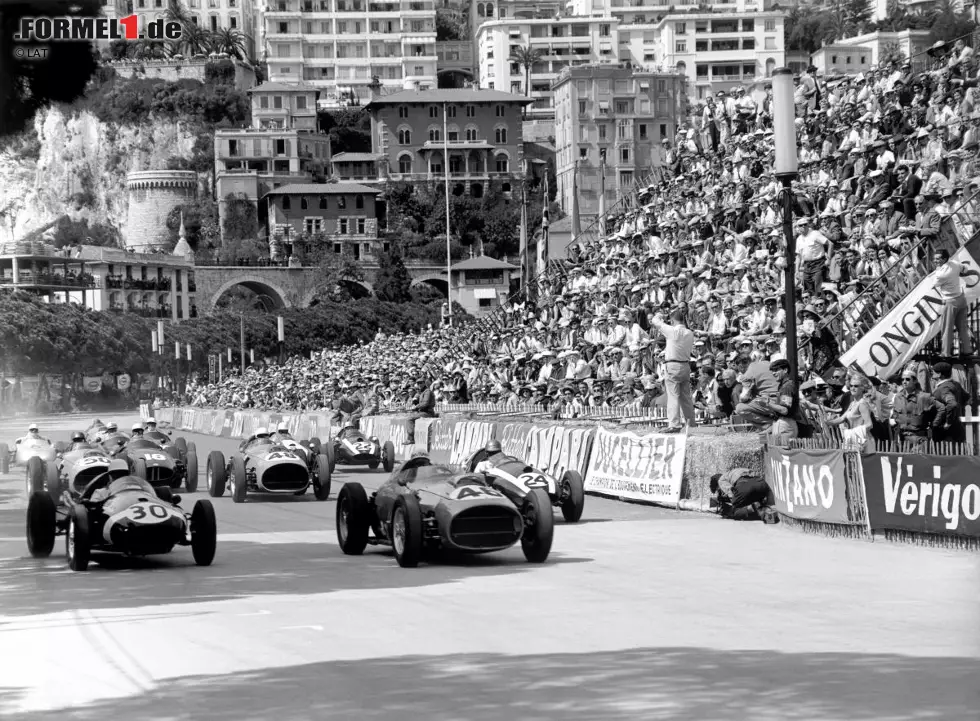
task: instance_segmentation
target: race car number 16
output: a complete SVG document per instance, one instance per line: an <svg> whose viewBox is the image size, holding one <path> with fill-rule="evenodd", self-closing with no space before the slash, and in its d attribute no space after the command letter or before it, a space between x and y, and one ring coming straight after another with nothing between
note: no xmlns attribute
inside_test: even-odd
<svg viewBox="0 0 980 721"><path fill-rule="evenodd" d="M146 455L146 459L147 458L154 461L163 461L167 460L167 456L163 454L159 453L150 453Z"/></svg>

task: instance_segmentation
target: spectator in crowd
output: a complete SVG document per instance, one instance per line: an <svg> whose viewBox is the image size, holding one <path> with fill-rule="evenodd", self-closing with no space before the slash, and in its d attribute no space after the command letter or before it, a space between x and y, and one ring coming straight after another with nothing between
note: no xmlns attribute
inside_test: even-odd
<svg viewBox="0 0 980 721"><path fill-rule="evenodd" d="M844 432L845 440L861 448L862 453L872 453L876 450L873 435L874 418L871 408L871 404L867 396L873 391L870 382L866 377L859 375L853 375L850 379L848 387L851 397L847 410L838 417L827 422L831 426L845 426L850 433Z"/></svg>
<svg viewBox="0 0 980 721"><path fill-rule="evenodd" d="M933 440L937 442L950 442L961 443L965 442L965 429L960 417L968 399L967 395L961 384L952 378L952 366L947 362L938 362L933 367L933 371L938 378L938 382L932 394L938 405L938 411L933 426Z"/></svg>
<svg viewBox="0 0 980 721"><path fill-rule="evenodd" d="M968 321L969 308L961 278L977 277L980 283L980 273L966 267L961 263L951 259L947 249L938 249L935 253L934 262L937 267L936 276L936 290L944 302L944 316L942 333L943 345L943 355L948 357L953 355L953 342L954 332L959 341L960 355L972 355L973 350Z"/></svg>
<svg viewBox="0 0 980 721"><path fill-rule="evenodd" d="M895 397L890 422L897 432L898 438L901 442L916 451L924 449L929 437L929 429L937 415L939 404L930 394L921 391L916 373L912 368L906 368L901 375L902 390Z"/></svg>
<svg viewBox="0 0 980 721"><path fill-rule="evenodd" d="M658 313L652 320L653 327L666 338L665 352L667 407L668 421L667 432L678 432L686 425L696 425L691 385L691 356L694 345L694 333L685 326L684 312L678 308L671 312L669 317L671 324L666 324Z"/></svg>

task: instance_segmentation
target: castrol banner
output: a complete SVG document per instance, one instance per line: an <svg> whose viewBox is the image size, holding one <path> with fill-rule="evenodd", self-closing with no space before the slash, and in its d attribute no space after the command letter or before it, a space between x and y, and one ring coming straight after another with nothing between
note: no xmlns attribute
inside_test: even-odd
<svg viewBox="0 0 980 721"><path fill-rule="evenodd" d="M680 499L687 434L648 434L640 435L630 432L613 432L600 427L595 434L585 479L585 491L676 507Z"/></svg>
<svg viewBox="0 0 980 721"><path fill-rule="evenodd" d="M778 512L793 518L830 523L849 523L845 491L845 468L843 450L821 450L785 449L770 446L767 450L765 477L775 499L775 507Z"/></svg>
<svg viewBox="0 0 980 721"><path fill-rule="evenodd" d="M878 453L861 458L871 531L894 530L973 537L980 538L980 456L939 456L912 454Z"/></svg>

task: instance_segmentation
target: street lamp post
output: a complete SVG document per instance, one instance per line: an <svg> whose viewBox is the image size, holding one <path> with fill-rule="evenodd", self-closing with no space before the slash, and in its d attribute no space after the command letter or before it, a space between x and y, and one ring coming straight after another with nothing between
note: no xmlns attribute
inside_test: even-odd
<svg viewBox="0 0 980 721"><path fill-rule="evenodd" d="M277 333L278 355L278 361L281 366L283 361L284 343L284 318L281 316L277 316Z"/></svg>
<svg viewBox="0 0 980 721"><path fill-rule="evenodd" d="M790 377L794 382L799 383L797 324L797 307L795 269L796 261L796 242L793 230L793 207L794 199L792 183L798 174L798 154L795 121L795 90L792 70L786 67L774 69L772 76L773 102L772 107L775 154L774 173L782 184L783 229L786 249L785 258L784 280L786 296L786 350L787 360L790 365Z"/></svg>

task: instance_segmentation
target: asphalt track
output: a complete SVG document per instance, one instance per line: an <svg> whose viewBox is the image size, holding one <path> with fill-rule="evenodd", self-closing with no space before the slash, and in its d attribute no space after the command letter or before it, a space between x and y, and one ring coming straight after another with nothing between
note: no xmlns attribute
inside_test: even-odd
<svg viewBox="0 0 980 721"><path fill-rule="evenodd" d="M733 522L589 497L581 525L557 523L553 555L543 567L526 564L519 550L401 570L387 550L369 549L362 558L344 557L335 543L333 498L343 479L377 484L384 474L340 470L329 502L317 502L310 496L234 504L228 496L216 501L219 530L218 555L212 568L195 567L188 548L166 557L132 561L106 556L83 575L67 571L61 542L50 560L36 561L26 553L21 470L0 478L0 716L12 719L341 719L514 720L726 719L980 719L980 562L976 554L804 535L787 528ZM43 430L56 441L91 420L87 417L42 419ZM184 434L198 445L202 475L208 449L231 450L238 442ZM9 442L27 425L2 422L0 438ZM188 505L202 494L184 495Z"/></svg>

